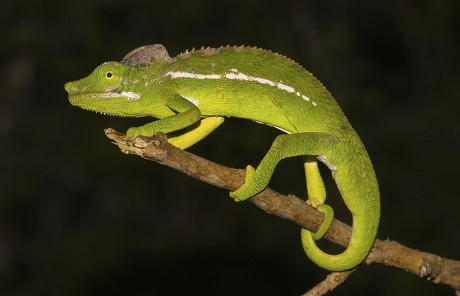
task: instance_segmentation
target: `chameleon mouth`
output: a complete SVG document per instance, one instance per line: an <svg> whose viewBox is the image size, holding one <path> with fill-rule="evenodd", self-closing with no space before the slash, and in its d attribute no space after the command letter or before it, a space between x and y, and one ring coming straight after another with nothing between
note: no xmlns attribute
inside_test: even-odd
<svg viewBox="0 0 460 296"><path fill-rule="evenodd" d="M134 92L108 92L104 93L87 93L73 94L69 94L69 102L72 104L82 100L92 100L90 99L98 100L114 98L124 98L129 101L136 101L140 99L141 97L140 95Z"/></svg>
<svg viewBox="0 0 460 296"><path fill-rule="evenodd" d="M124 108L121 110L113 107L116 105L113 101L111 102L107 100L121 99L128 103L134 101L140 100L140 96L136 93L128 92L107 92L105 93L73 93L69 94L68 99L71 105L79 107L86 110L95 112L100 114L119 117L132 117L134 118L148 116L146 115L131 114Z"/></svg>

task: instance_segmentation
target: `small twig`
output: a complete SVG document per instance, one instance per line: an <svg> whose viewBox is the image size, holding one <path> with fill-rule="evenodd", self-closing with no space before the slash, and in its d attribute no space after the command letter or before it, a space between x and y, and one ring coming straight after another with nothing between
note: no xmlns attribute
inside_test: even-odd
<svg viewBox="0 0 460 296"><path fill-rule="evenodd" d="M326 277L326 279L319 283L314 287L310 290L303 294L302 296L319 296L324 295L329 292L333 290L345 281L356 269L340 272L333 272Z"/></svg>
<svg viewBox="0 0 460 296"><path fill-rule="evenodd" d="M244 182L245 171L222 166L170 145L163 134L159 133L150 138L137 137L135 143L128 145L124 136L112 129L105 129L106 135L124 152L128 154L134 154L144 158L176 169L188 175L218 187L233 191L240 187ZM456 290L460 290L460 261L448 259L436 255L415 250L393 241L376 240L372 249L365 263L369 264L375 262L405 270L434 283L449 285ZM248 200L265 211L291 221L310 231L317 231L323 220L323 214L306 204L303 200L292 195L284 196L268 188ZM328 240L342 246L347 246L351 232L351 227L335 219L324 237Z"/></svg>

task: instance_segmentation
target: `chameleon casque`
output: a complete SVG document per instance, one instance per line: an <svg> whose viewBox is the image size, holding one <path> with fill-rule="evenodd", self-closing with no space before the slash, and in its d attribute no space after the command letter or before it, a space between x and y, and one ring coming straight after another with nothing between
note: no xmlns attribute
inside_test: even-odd
<svg viewBox="0 0 460 296"><path fill-rule="evenodd" d="M245 184L229 195L236 201L246 200L266 188L278 162L284 158L302 156L306 177L308 203L325 214L324 222L316 234L302 228L301 240L305 252L310 259L322 268L334 271L348 270L358 265L367 257L375 239L380 217L379 189L371 162L362 142L329 92L313 75L296 63L281 55L261 49L249 47L204 48L185 52L174 58L169 56L164 46L157 44L137 48L125 56L121 62L107 62L99 66L87 77L77 81L67 83L65 87L72 105L106 114L131 117L151 116L159 119L139 127L132 127L127 130L127 136L130 141L140 135L152 136L154 132L162 132L169 135L168 142L184 150L202 139L223 123L225 117L238 117L269 125L285 132L277 137L257 168L247 166ZM324 163L331 171L340 193L353 218L352 235L348 246L342 253L335 255L327 254L318 248L315 241L323 236L332 221L334 215L331 207L325 204L326 192L318 167L318 162Z"/></svg>

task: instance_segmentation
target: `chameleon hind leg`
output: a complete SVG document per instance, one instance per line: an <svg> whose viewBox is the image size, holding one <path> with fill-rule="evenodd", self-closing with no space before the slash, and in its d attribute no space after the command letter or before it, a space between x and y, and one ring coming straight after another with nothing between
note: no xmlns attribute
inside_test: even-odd
<svg viewBox="0 0 460 296"><path fill-rule="evenodd" d="M316 158L318 156L322 156L328 159L331 153L338 141L337 137L326 133L309 132L303 133L281 135L276 138L271 147L256 169L248 165L244 184L238 189L229 195L237 201L242 201L247 199L263 190L268 184L273 172L279 161L285 158L299 156L306 156L304 159L304 165L307 181L307 188L309 197L307 202L325 214L324 220L316 234L302 228L301 235L303 248L308 257L320 266L321 260L316 260L318 251L320 252L314 241L319 239L325 234L331 223L334 215L331 207L325 204L326 194L324 184L320 175Z"/></svg>
<svg viewBox="0 0 460 296"><path fill-rule="evenodd" d="M335 136L326 133L312 132L288 134L279 135L274 141L271 147L256 169L249 165L247 166L245 182L240 188L229 194L236 201L243 201L258 193L266 188L273 173L275 168L280 160L290 157L311 155L314 156L328 156L337 140Z"/></svg>
<svg viewBox="0 0 460 296"><path fill-rule="evenodd" d="M304 156L304 164L306 179L308 198L307 203L325 214L323 222L317 232L313 233L307 230L303 229L302 231L302 235L311 235L313 240L318 240L323 237L333 221L334 215L333 209L329 205L325 204L326 198L326 192L324 184L318 166L318 162L316 157L308 156Z"/></svg>

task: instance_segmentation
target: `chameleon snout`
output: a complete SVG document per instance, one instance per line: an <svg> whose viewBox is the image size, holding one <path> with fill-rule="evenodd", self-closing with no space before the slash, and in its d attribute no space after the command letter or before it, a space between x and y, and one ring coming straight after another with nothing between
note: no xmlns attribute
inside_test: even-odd
<svg viewBox="0 0 460 296"><path fill-rule="evenodd" d="M71 82L69 82L64 85L64 88L69 94L72 93L78 92L78 87L77 87Z"/></svg>
<svg viewBox="0 0 460 296"><path fill-rule="evenodd" d="M65 90L67 91L69 95L82 93L83 92L87 90L87 87L85 86L81 86L77 83L73 82L69 82L64 85Z"/></svg>

